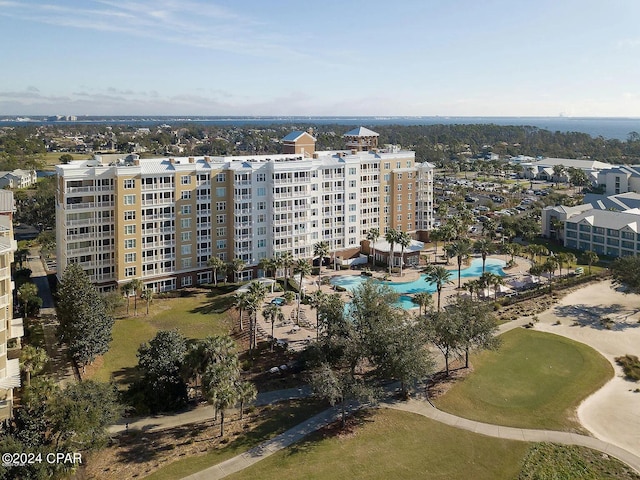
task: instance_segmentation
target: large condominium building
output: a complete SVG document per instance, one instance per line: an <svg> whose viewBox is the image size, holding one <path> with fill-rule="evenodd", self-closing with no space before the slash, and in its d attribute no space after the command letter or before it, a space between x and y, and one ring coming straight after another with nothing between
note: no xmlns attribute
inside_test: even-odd
<svg viewBox="0 0 640 480"><path fill-rule="evenodd" d="M22 319L13 319L13 283L11 279L11 264L14 258L14 253L17 249L17 244L13 237L12 217L14 209L14 203L12 191L0 190L0 421L11 417L13 406L13 389L20 386L20 379L19 358L8 359L7 342L12 339L19 339L24 335Z"/></svg>
<svg viewBox="0 0 640 480"><path fill-rule="evenodd" d="M382 150L377 147L378 134L362 127L344 134L348 150L315 152L315 137L306 132L293 132L283 139L283 153L271 155L139 159L133 156L107 164L99 158L57 166L58 183L56 209L58 276L69 263L80 263L99 288L107 289L138 278L157 292L211 281L211 270L206 266L209 257L216 256L227 262L240 257L248 267L236 279L248 279L261 275L257 268L261 259L289 252L296 258L312 258L314 244L327 240L333 256L347 258L359 252L361 244L370 228L378 228L382 235L389 227L414 234L429 231L432 219L432 164L416 163L414 153L392 146Z"/></svg>

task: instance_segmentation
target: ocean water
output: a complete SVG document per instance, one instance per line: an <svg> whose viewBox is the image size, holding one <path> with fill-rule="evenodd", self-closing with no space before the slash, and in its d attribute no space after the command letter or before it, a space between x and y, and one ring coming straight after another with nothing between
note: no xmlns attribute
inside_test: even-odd
<svg viewBox="0 0 640 480"><path fill-rule="evenodd" d="M145 117L81 117L75 122L49 122L43 117L31 117L27 120L17 121L15 117L0 118L0 126L11 126L53 124L59 125L72 124L120 124L140 126L150 126L162 124L197 123L205 125L232 126L264 126L276 124L311 125L337 124L351 126L360 125L372 127L383 125L487 124L525 126L532 126L551 131L586 133L594 137L602 136L607 139L626 140L630 132L640 132L640 118L606 117L468 117L460 116L382 117L339 116L333 117L274 116L270 117L225 117L221 116L201 117L171 117L167 116Z"/></svg>

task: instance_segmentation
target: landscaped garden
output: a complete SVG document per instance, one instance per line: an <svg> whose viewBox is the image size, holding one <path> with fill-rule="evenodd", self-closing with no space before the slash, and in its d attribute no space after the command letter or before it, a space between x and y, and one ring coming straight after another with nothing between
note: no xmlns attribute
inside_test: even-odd
<svg viewBox="0 0 640 480"><path fill-rule="evenodd" d="M484 351L472 357L473 372L459 381L445 394L435 400L437 407L452 414L487 423L517 427L559 430L582 431L574 412L581 401L597 390L613 376L613 369L607 360L590 347L560 336L518 328L502 335L502 345L498 351Z"/></svg>

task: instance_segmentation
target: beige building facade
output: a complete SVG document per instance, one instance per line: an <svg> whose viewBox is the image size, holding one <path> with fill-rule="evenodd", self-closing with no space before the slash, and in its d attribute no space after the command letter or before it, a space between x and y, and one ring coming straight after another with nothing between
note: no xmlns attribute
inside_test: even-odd
<svg viewBox="0 0 640 480"><path fill-rule="evenodd" d="M415 153L395 146L377 149L377 134L367 129L363 134L375 137L361 140L363 150L315 151L315 139L307 132L294 132L283 139L287 153L272 155L138 159L137 157L105 164L99 157L57 166L58 183L56 213L58 276L69 263L80 263L100 289L110 289L137 278L156 291L164 291L211 281L211 271L207 266L208 259L215 255L227 263L239 257L248 267L235 280L247 280L263 274L258 269L259 260L289 252L296 258L312 258L314 245L321 241L329 242L331 254L345 259L357 253L370 228L378 228L382 235L391 227L417 236L431 228L432 209L433 165L416 163ZM352 135L344 136L353 146L358 144Z"/></svg>
<svg viewBox="0 0 640 480"><path fill-rule="evenodd" d="M14 208L13 196L12 192L1 190L0 195L0 421L12 417L13 403L13 389L20 387L20 377L19 358L10 358L8 350L8 342L13 339L18 340L24 335L24 331L22 319L13 317L13 296L14 284L11 278L11 266L17 246L13 233L12 219Z"/></svg>

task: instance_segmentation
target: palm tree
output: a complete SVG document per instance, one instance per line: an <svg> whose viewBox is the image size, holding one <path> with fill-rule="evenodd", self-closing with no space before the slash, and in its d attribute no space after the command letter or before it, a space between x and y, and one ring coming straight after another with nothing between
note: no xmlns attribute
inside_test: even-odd
<svg viewBox="0 0 640 480"><path fill-rule="evenodd" d="M560 242L560 236L564 227L564 223L559 219L556 217L552 217L550 223L555 235L556 242Z"/></svg>
<svg viewBox="0 0 640 480"><path fill-rule="evenodd" d="M243 331L242 313L249 305L249 298L247 293L240 293L235 296L234 306L239 310L239 316L240 330Z"/></svg>
<svg viewBox="0 0 640 480"><path fill-rule="evenodd" d="M458 289L462 288L461 287L461 270L462 262L469 258L472 252L471 244L468 239L459 240L452 244L452 248L451 253L457 258L458 270Z"/></svg>
<svg viewBox="0 0 640 480"><path fill-rule="evenodd" d="M437 292L438 296L437 305L437 310L440 311L441 303L441 292L444 284L448 283L452 283L450 279L451 277L451 272L443 266L430 265L427 269L425 273L425 281L436 285Z"/></svg>
<svg viewBox="0 0 640 480"><path fill-rule="evenodd" d="M324 262L324 258L329 255L329 247L330 249L329 243L325 241L322 241L314 244L314 258L320 258L319 264L318 277L318 290L320 289L321 281L321 274L322 266Z"/></svg>
<svg viewBox="0 0 640 480"><path fill-rule="evenodd" d="M129 315L130 303L130 296L132 292L132 286L130 282L123 284L120 288L122 294L126 297L127 301L127 316Z"/></svg>
<svg viewBox="0 0 640 480"><path fill-rule="evenodd" d="M212 270L214 284L217 288L217 277L218 271L224 270L225 264L223 260L216 256L212 256L214 257L209 258L207 262L207 266L209 266Z"/></svg>
<svg viewBox="0 0 640 480"><path fill-rule="evenodd" d="M400 275L402 278L402 268L404 261L404 250L410 246L411 242L411 238L409 234L405 232L398 231L397 242L401 247Z"/></svg>
<svg viewBox="0 0 640 480"><path fill-rule="evenodd" d="M251 323L250 328L250 349L257 347L257 313L264 301L267 294L267 287L262 283L254 281L255 282L250 283L247 292L248 300L248 304L246 308L250 313L250 319Z"/></svg>
<svg viewBox="0 0 640 480"><path fill-rule="evenodd" d="M235 354L236 347L235 343L231 337L227 335L220 335L216 336L208 336L191 345L185 358L185 365L184 376L188 379L194 378L197 386L201 377L206 371L210 365L223 363L228 360L229 355Z"/></svg>
<svg viewBox="0 0 640 480"><path fill-rule="evenodd" d="M427 309L433 307L433 298L431 294L427 292L419 292L413 296L413 302L419 305L419 314L422 315L426 313Z"/></svg>
<svg viewBox="0 0 640 480"><path fill-rule="evenodd" d="M280 255L280 260L282 264L282 268L284 269L285 286L284 287L285 291L288 290L288 280L291 267L294 265L294 260L293 256L291 252L285 252Z"/></svg>
<svg viewBox="0 0 640 480"><path fill-rule="evenodd" d="M438 243L439 241L443 240L444 236L443 236L441 228L435 228L429 232L429 236L430 240L434 242L435 246L435 255L437 259Z"/></svg>
<svg viewBox="0 0 640 480"><path fill-rule="evenodd" d="M266 321L271 323L271 346L270 351L273 352L274 336L274 329L275 323L278 317L281 312L281 307L272 303L270 303L263 309L262 314L265 320Z"/></svg>
<svg viewBox="0 0 640 480"><path fill-rule="evenodd" d="M137 316L137 299L141 292L144 287L144 284L141 279L136 278L136 279L131 280L130 285L131 283L131 288L134 294L134 315Z"/></svg>
<svg viewBox="0 0 640 480"><path fill-rule="evenodd" d="M150 314L149 313L149 308L151 301L152 303L154 293L152 289L148 288L144 288L146 289L143 289L140 295L141 299L145 300L146 304L146 315Z"/></svg>
<svg viewBox="0 0 640 480"><path fill-rule="evenodd" d="M300 275L298 293L298 299L296 323L298 324L299 322L301 304L301 300L303 292L303 281L304 277L310 275L311 271L311 266L306 260L302 259L298 259L294 266L294 274L297 273Z"/></svg>
<svg viewBox="0 0 640 480"><path fill-rule="evenodd" d="M486 239L479 239L474 243L473 247L475 252L480 253L482 258L482 272L485 273L486 260L488 255L495 251L494 244L490 240Z"/></svg>
<svg viewBox="0 0 640 480"><path fill-rule="evenodd" d="M257 390L254 384L250 382L246 381L242 381L236 385L238 397L240 404L240 419L244 418L243 417L244 405L249 402L253 401L257 395Z"/></svg>
<svg viewBox="0 0 640 480"><path fill-rule="evenodd" d="M29 316L28 307L29 302L38 297L38 287L33 283L29 282L21 285L18 291L18 296L24 305L24 316L27 317Z"/></svg>
<svg viewBox="0 0 640 480"><path fill-rule="evenodd" d="M464 286L467 291L468 289L470 296L470 298L473 299L473 293L475 292L479 299L479 292L481 288L479 280L475 279L477 280L471 280L466 282Z"/></svg>
<svg viewBox="0 0 640 480"><path fill-rule="evenodd" d="M375 267L375 242L379 239L380 235L379 229L377 228L371 228L367 233L366 239L370 242L371 249L372 253L372 266Z"/></svg>
<svg viewBox="0 0 640 480"><path fill-rule="evenodd" d="M246 265L244 261L240 258L237 257L233 259L229 265L230 270L233 272L233 279L234 283L237 282L238 278L238 274L242 272L246 267Z"/></svg>
<svg viewBox="0 0 640 480"><path fill-rule="evenodd" d="M552 167L553 173L553 175L555 179L555 185L557 188L559 180L561 176L565 171L565 167L562 165L555 165Z"/></svg>
<svg viewBox="0 0 640 480"><path fill-rule="evenodd" d="M310 295L309 303L312 309L316 309L316 331L317 335L316 339L319 339L320 324L319 319L319 310L322 305L326 299L327 295L321 291L317 290Z"/></svg>
<svg viewBox="0 0 640 480"><path fill-rule="evenodd" d="M558 266L558 259L554 256L549 256L546 260L542 265L543 271L547 272L550 274L549 279L549 283L551 283L556 269Z"/></svg>
<svg viewBox="0 0 640 480"><path fill-rule="evenodd" d="M584 252L583 253L581 257L583 262L588 264L588 271L590 275L591 273L591 268L593 264L598 263L600 259L596 253L592 251L589 250Z"/></svg>
<svg viewBox="0 0 640 480"><path fill-rule="evenodd" d="M21 349L20 355L21 369L26 375L26 386L30 386L31 378L32 373L35 374L41 371L45 366L48 360L48 357L45 349L30 345L26 345Z"/></svg>
<svg viewBox="0 0 640 480"><path fill-rule="evenodd" d="M398 233L395 229L391 228L385 233L385 239L390 246L388 259L389 261L388 265L389 269L389 276L392 272L393 261L394 249L394 245L397 241L398 237Z"/></svg>
<svg viewBox="0 0 640 480"><path fill-rule="evenodd" d="M556 254L556 258L560 271L560 276L562 276L562 267L566 264L568 269L571 265L571 264L576 262L577 260L574 254L567 252L561 252Z"/></svg>
<svg viewBox="0 0 640 480"><path fill-rule="evenodd" d="M260 260L258 264L258 267L264 271L265 277L268 276L269 272L273 272L273 278L275 282L275 263L274 259L265 257Z"/></svg>

